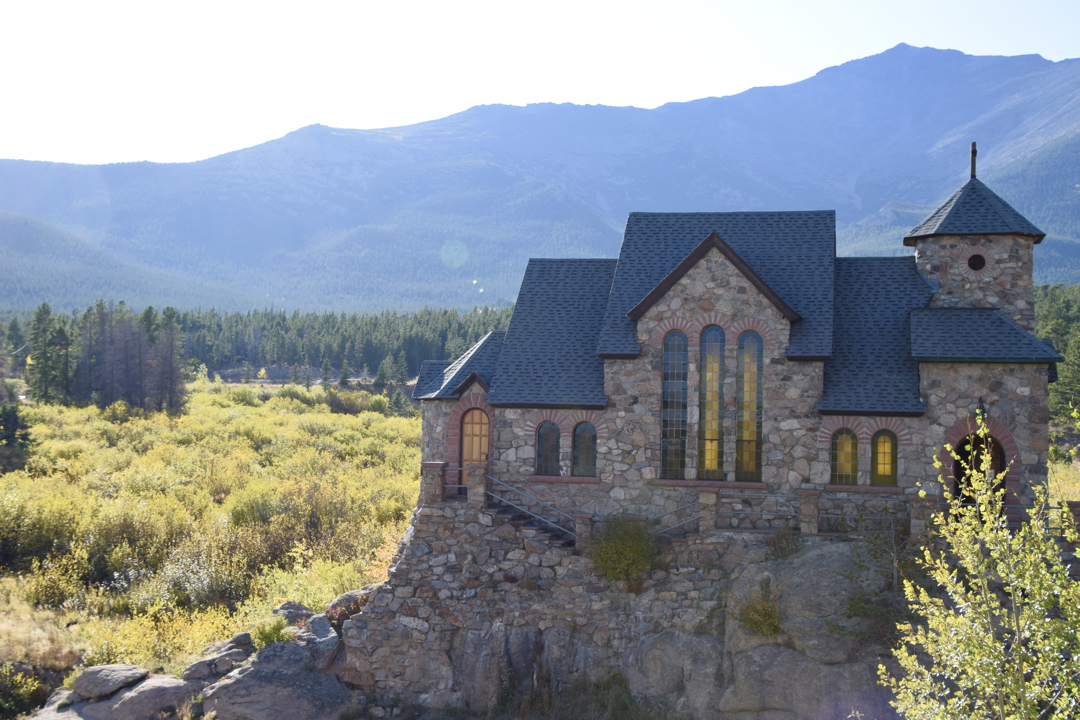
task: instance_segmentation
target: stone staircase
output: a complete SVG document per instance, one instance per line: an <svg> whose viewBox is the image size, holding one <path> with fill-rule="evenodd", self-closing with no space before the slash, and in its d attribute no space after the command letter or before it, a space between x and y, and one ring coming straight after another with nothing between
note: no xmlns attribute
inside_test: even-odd
<svg viewBox="0 0 1080 720"><path fill-rule="evenodd" d="M502 503L496 498L490 498L488 509L497 520L506 523L515 528L522 537L535 541L545 543L553 548L568 551L568 554L577 554L575 538L562 531L523 512Z"/></svg>

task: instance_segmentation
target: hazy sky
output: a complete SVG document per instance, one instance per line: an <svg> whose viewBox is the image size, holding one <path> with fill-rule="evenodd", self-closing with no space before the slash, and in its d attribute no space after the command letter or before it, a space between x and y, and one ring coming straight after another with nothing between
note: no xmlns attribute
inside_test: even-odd
<svg viewBox="0 0 1080 720"><path fill-rule="evenodd" d="M733 94L754 86L785 84L809 77L823 68L883 51L901 42L984 55L1038 54L1053 61L1080 56L1080 0L938 0L656 1L432 2L209 2L0 0L0 157L92 163L144 160L190 161L257 144L313 123L352 128L390 127L443 117L477 104L555 102L655 107L667 102Z"/></svg>

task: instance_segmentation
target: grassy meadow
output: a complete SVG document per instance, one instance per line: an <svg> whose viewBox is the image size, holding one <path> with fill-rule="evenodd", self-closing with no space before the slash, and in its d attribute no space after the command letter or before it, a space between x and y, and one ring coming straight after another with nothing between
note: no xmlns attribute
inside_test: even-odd
<svg viewBox="0 0 1080 720"><path fill-rule="evenodd" d="M387 414L386 398L355 391L227 385L202 379L191 384L183 414L143 413L118 403L104 409L30 405L21 410L32 425L33 445L23 470L0 475L0 661L60 671L77 663L129 662L176 672L206 644L265 622L274 606L291 599L317 609L341 593L383 578L419 490L420 419Z"/></svg>

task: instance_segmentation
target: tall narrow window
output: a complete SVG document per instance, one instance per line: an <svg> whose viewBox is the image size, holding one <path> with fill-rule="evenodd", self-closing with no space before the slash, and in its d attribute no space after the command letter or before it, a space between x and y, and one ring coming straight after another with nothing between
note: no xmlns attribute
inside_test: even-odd
<svg viewBox="0 0 1080 720"><path fill-rule="evenodd" d="M489 418L483 410L475 408L466 412L462 417L461 440L461 466L466 469L470 465L487 462L489 449ZM455 499L463 499L466 493L463 488L446 488L446 496ZM478 472L483 474L484 470L480 469L471 470L467 469L462 472L460 479L455 480L451 479L452 483L463 485L468 484L467 476L469 472Z"/></svg>
<svg viewBox="0 0 1080 720"><path fill-rule="evenodd" d="M724 347L725 340L723 330L716 326L709 326L703 332L701 338L699 421L699 479L712 480L723 480L723 417Z"/></svg>
<svg viewBox="0 0 1080 720"><path fill-rule="evenodd" d="M584 422L575 427L573 439L573 453L572 476L596 477L596 442L597 436L595 427L591 423Z"/></svg>
<svg viewBox="0 0 1080 720"><path fill-rule="evenodd" d="M536 475L559 476L559 443L560 433L558 425L550 421L542 423L537 432L536 455Z"/></svg>
<svg viewBox="0 0 1080 720"><path fill-rule="evenodd" d="M664 342L663 383L661 443L661 477L680 479L684 477L686 436L687 403L688 343L686 336L682 332L674 331L666 336Z"/></svg>
<svg viewBox="0 0 1080 720"><path fill-rule="evenodd" d="M763 370L763 344L760 336L753 332L746 332L739 338L738 349L738 387L736 481L760 481L762 475L761 470L762 402L763 398L762 378Z"/></svg>
<svg viewBox="0 0 1080 720"><path fill-rule="evenodd" d="M887 430L879 430L873 437L871 441L872 456L871 461L871 485L895 486L897 482L897 441L895 435Z"/></svg>
<svg viewBox="0 0 1080 720"><path fill-rule="evenodd" d="M833 436L831 443L831 484L857 485L857 467L858 445L856 434L847 428L838 430Z"/></svg>

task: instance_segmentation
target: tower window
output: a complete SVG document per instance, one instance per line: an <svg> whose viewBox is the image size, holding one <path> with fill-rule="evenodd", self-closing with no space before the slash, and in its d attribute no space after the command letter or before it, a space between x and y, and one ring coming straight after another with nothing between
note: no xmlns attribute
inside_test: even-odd
<svg viewBox="0 0 1080 720"><path fill-rule="evenodd" d="M967 263L968 267L973 271L981 271L986 265L986 260L984 256L980 254L973 254L968 258Z"/></svg>

